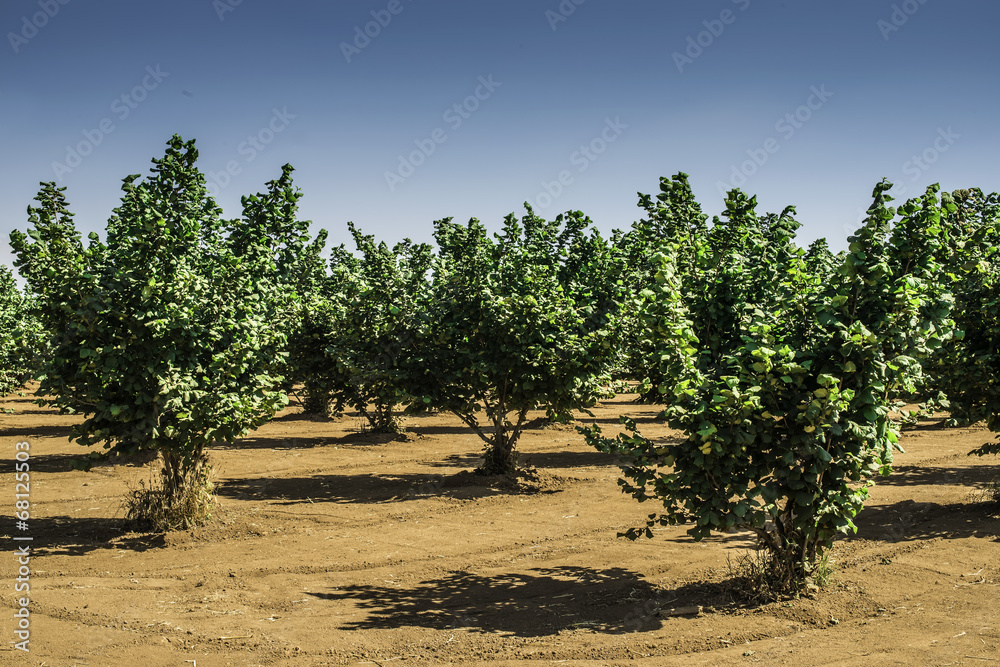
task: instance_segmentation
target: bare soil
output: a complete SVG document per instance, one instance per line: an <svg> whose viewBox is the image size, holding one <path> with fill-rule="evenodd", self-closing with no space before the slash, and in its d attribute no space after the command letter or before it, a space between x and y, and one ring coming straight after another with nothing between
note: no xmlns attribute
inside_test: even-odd
<svg viewBox="0 0 1000 667"><path fill-rule="evenodd" d="M990 437L982 428L945 429L930 421L905 434L894 474L879 482L858 522L860 532L835 544L835 580L815 596L751 607L733 600L728 565L753 544L742 532L696 543L680 528L660 529L653 539L629 542L615 533L639 524L657 507L640 505L618 491L615 460L590 449L572 427L536 427L526 432L518 448L536 474L515 484L474 476L482 442L449 414L410 418L401 439L365 434L357 414L337 420L310 420L294 406L234 446L212 450L219 500L212 525L158 536L129 531L123 519L122 496L155 474L156 463L103 466L86 473L72 470L71 460L87 450L67 440L73 419L14 396L1 401L0 429L5 515L0 535L3 542L0 663L34 665L291 665L502 664L813 665L980 665L1000 662L1000 507L981 501L983 486L1000 475L1000 459L965 456ZM30 654L14 650L14 535L32 536ZM15 446L17 441L30 441L32 519L28 532L17 531L13 520ZM595 409L596 420L613 432L622 412L636 416L648 436L675 437L653 418L657 410L621 396Z"/></svg>

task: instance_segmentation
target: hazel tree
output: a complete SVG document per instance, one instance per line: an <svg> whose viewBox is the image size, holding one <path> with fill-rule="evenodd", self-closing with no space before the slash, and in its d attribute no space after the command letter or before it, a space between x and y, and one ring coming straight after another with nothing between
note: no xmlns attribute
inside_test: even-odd
<svg viewBox="0 0 1000 667"><path fill-rule="evenodd" d="M676 258L682 248L668 244L656 259L656 285L645 292L641 318L664 380L661 386L669 424L686 434L682 442L655 442L641 435L634 421L622 417L627 432L608 440L596 425L583 431L590 445L623 456L621 488L641 502L652 500L662 504L663 512L650 514L646 527L627 531L627 537L650 536L653 525L691 524L688 533L699 540L718 530L753 529L769 555L769 577L774 590L790 594L813 582L835 535L856 530L853 520L867 496L866 480L889 471L900 430L889 414L895 392L911 390L921 378L922 364L952 334L951 297L936 281L942 231L938 221L953 204L938 200L935 188L900 208L901 218L891 225L897 211L887 206L889 183L876 186L867 220L854 236L833 277L810 275L805 259L791 247L788 231L743 248L739 262L763 274L766 266L756 258L778 256L783 268L769 282L750 275L747 284L760 286L751 300L733 301L733 290L709 290L707 305L719 294L719 312L729 313L725 329L701 327L684 298L687 289ZM707 257L732 250L729 242L702 249ZM747 200L731 195L733 205Z"/></svg>
<svg viewBox="0 0 1000 667"><path fill-rule="evenodd" d="M72 438L83 446L103 445L103 452L92 452L92 461L113 452L157 451L162 459L163 489L156 502L163 508L161 529L186 525L206 519L208 447L217 442L230 443L267 420L288 401L280 389L285 332L270 319L290 296L277 270L269 238L235 233L241 222L223 222L221 210L207 193L204 176L194 167L198 154L194 144L175 135L145 181L135 174L123 179L123 198L108 222L105 243L93 232L88 247L83 247L62 193L53 183L44 184L29 212L30 232L12 232L11 241L23 276L38 299L39 311L52 336L53 356L40 378L39 402L85 418L73 427ZM279 227L293 223L284 218L273 221ZM275 229L277 237L289 230Z"/></svg>
<svg viewBox="0 0 1000 667"><path fill-rule="evenodd" d="M528 411L539 408L558 415L594 405L617 353L614 340L613 311L601 313L582 289L577 297L560 281L560 269L571 246L583 251L588 244L571 244L572 235L559 235L564 221L545 221L530 210L520 221L513 215L507 216L502 230L491 238L484 226L473 218L465 227L446 219L435 222L435 237L438 247L431 288L421 310L413 353L405 357L410 369L411 395L421 398L417 404L453 412L476 432L486 445L481 473L510 474L516 470L516 444L525 427ZM487 424L481 423L479 415L485 414Z"/></svg>
<svg viewBox="0 0 1000 667"><path fill-rule="evenodd" d="M33 300L19 289L9 268L5 266L0 266L0 396L4 396L13 391L23 387L32 376L44 357L44 334L40 322L33 312Z"/></svg>

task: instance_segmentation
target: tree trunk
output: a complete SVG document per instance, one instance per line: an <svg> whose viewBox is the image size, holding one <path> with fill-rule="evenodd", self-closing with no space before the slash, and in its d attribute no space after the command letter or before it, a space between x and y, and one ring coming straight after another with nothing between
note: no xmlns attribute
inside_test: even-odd
<svg viewBox="0 0 1000 667"><path fill-rule="evenodd" d="M319 386L310 382L306 382L304 386L304 392L305 398L303 407L305 414L313 414L327 416L330 411L330 404L331 402L329 392L325 391Z"/></svg>
<svg viewBox="0 0 1000 667"><path fill-rule="evenodd" d="M511 475L516 471L517 455L514 448L516 443L514 434L506 428L505 419L502 414L494 423L494 434L484 453L484 462L479 472L485 475Z"/></svg>
<svg viewBox="0 0 1000 667"><path fill-rule="evenodd" d="M164 507L168 513L173 513L183 507L187 500L194 497L206 483L205 475L208 461L208 456L202 447L198 447L189 461L185 461L183 454L172 452L163 451L163 466L162 473L163 479ZM185 520L190 519L197 521L198 517L184 517ZM201 504L195 502L192 507Z"/></svg>
<svg viewBox="0 0 1000 667"><path fill-rule="evenodd" d="M373 433L402 433L402 429L400 420L394 413L395 403L384 403L376 400L373 404L373 411L368 411L367 406L359 407L359 411L366 417Z"/></svg>
<svg viewBox="0 0 1000 667"><path fill-rule="evenodd" d="M789 501L784 510L773 520L773 532L762 529L756 531L762 544L770 554L770 562L769 583L773 590L787 595L794 594L811 582L817 564L818 544L814 538L792 528L792 514L797 508Z"/></svg>

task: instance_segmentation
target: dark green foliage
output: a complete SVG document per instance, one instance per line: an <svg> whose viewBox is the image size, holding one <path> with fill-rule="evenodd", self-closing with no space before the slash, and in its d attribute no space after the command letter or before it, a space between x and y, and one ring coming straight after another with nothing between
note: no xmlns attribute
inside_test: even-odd
<svg viewBox="0 0 1000 667"><path fill-rule="evenodd" d="M688 434L684 443L655 443L643 437L630 420L622 419L629 433L607 440L596 426L584 431L591 445L627 457L620 486L641 501L655 499L663 503L664 513L651 515L647 528L627 532L634 539L655 524L693 523L688 532L698 540L717 530L751 528L781 565L779 588L792 593L811 579L816 564L837 534L855 529L852 521L867 495L864 480L889 470L899 428L887 418L893 392L911 390L920 377L921 363L950 335L950 295L935 284L936 256L942 233L937 221L950 204L938 202L933 187L921 201L907 202L893 227L894 210L886 207L888 182L877 185L865 225L849 239L850 247L833 274L815 275L793 242L796 223L785 213L760 219L753 213L754 201L734 191L727 200L726 222L714 225L701 245L702 260L681 272L678 245L668 245L657 259L657 285L644 293L642 320L664 381L660 386L670 424Z"/></svg>
<svg viewBox="0 0 1000 667"><path fill-rule="evenodd" d="M944 270L936 277L954 293L956 333L932 359L928 369L928 381L923 393L939 400L933 402L950 410L950 423L963 425L983 420L992 431L1000 433L1000 217L1000 194L984 195L980 189L957 190L948 199L952 205L940 223L947 236L940 253ZM1000 453L1000 442L991 442L975 450L974 454Z"/></svg>
<svg viewBox="0 0 1000 667"><path fill-rule="evenodd" d="M658 365L649 363L653 356L652 342L644 335L646 330L639 320L640 293L655 285L656 268L652 259L668 243L676 248L676 263L679 271L686 274L702 259L701 255L708 232L707 217L695 199L686 174L681 172L670 178L661 178L656 198L638 192L639 204L646 216L634 224L629 232L616 234L612 239L613 248L624 263L623 278L628 290L624 297L621 325L624 339L623 351L624 355L620 376L644 381L639 389L640 399L646 402L660 402L662 395L658 389L663 379ZM689 294L689 298L704 299L696 294Z"/></svg>
<svg viewBox="0 0 1000 667"><path fill-rule="evenodd" d="M18 289L10 269L0 265L0 396L4 396L11 392L24 386L38 368L45 355L44 333L40 322L34 313L32 300Z"/></svg>
<svg viewBox="0 0 1000 667"><path fill-rule="evenodd" d="M384 243L376 243L373 236L363 234L352 222L348 224L360 256L352 262L340 256L334 269L338 276L339 289L333 297L335 314L330 320L333 327L325 348L325 375L329 377L332 397L339 404L354 407L367 420L372 432L397 432L402 430L398 406L412 400L407 392L409 369L403 358L412 354L419 301L426 295L432 255L430 246L405 240L391 249Z"/></svg>
<svg viewBox="0 0 1000 667"><path fill-rule="evenodd" d="M105 244L93 233L88 248L81 244L60 189L44 183L29 219L33 226L29 233L13 232L10 238L23 275L34 293L46 328L52 333L53 354L41 377L40 402L86 418L73 427L73 439L86 446L102 443L106 452L156 450L163 456L165 506L179 502L186 488L205 480L206 448L214 442L232 442L268 419L288 401L280 386L285 342L283 328L271 326L275 314L285 312L293 295L286 289L279 268L286 264L274 240L295 237L292 219L267 209L287 198L287 174L271 185L271 195L249 201L246 221L223 222L220 210L206 192L204 176L194 167L198 155L193 143L175 136L144 182L135 174L124 179L122 201L108 222Z"/></svg>
<svg viewBox="0 0 1000 667"><path fill-rule="evenodd" d="M344 374L340 372L336 359L331 359L326 351L341 334L340 325L350 304L346 297L348 286L353 282L358 262L353 255L341 245L331 249L330 274L326 274L325 268L320 270L313 288L305 292L298 316L297 327L289 342L289 390L293 381L301 382L303 386L302 402L305 413L322 416L342 414L347 387ZM339 397L335 405L333 399L335 394Z"/></svg>
<svg viewBox="0 0 1000 667"><path fill-rule="evenodd" d="M322 348L317 352L313 335L313 303L325 297L328 286L324 260L321 256L327 239L327 230L320 230L314 240L309 234L310 221L298 220L298 202L303 195L292 183L293 166L285 164L280 179L267 183L267 192L242 197L243 213L242 220L232 222L228 243L234 253L244 261L258 264L266 270L286 298L264 305L272 310L267 316L271 327L280 329L287 342L283 389L290 392L296 382L305 382L307 396L321 403L325 397L322 392L313 391L311 371L317 354L322 356ZM318 412L326 409L316 406Z"/></svg>
<svg viewBox="0 0 1000 667"><path fill-rule="evenodd" d="M421 405L454 412L487 443L482 472L489 474L509 474L516 469L515 445L522 432L529 409L546 409L550 415L563 415L595 404L617 354L615 318L622 288L617 282L597 286L583 275L592 269L614 273L609 254L597 236L582 234L589 223L580 213L545 222L529 210L520 222L512 214L506 218L502 232L491 237L475 218L463 227L447 219L435 222L435 237L439 250L434 265L431 291L423 306L412 354L406 359L412 384L409 394L421 397ZM480 423L478 413L485 412L487 427Z"/></svg>

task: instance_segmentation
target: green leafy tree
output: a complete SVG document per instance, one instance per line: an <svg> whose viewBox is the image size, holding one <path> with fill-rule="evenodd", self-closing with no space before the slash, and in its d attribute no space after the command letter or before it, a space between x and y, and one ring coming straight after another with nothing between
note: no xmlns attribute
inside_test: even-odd
<svg viewBox="0 0 1000 667"><path fill-rule="evenodd" d="M629 270L626 258L592 226L592 221L580 211L570 211L559 215L550 223L554 230L559 230L549 254L564 294L577 304L578 313L585 318L584 330L600 331L601 344L605 349L598 381L602 386L602 397L613 396L612 384L623 377L628 366L629 319L633 313L625 305L630 292L626 282ZM573 420L572 412L560 412L550 407L547 411L547 421L565 423ZM590 385L582 385L586 394L579 397L585 404L589 399ZM575 348L569 347L563 354L576 354Z"/></svg>
<svg viewBox="0 0 1000 667"><path fill-rule="evenodd" d="M267 192L242 197L243 212L242 219L231 223L227 244L243 262L260 266L286 297L262 304L272 309L268 316L271 328L281 328L288 346L286 362L282 372L285 378L282 388L286 391L292 391L296 383L305 383L307 412L326 413L328 397L313 384L312 364L322 352L315 349L313 323L314 303L324 297L329 287L324 260L321 256L328 236L326 230L320 230L314 239L309 235L310 221L298 219L298 203L304 194L292 182L293 166L285 164L279 178L267 183Z"/></svg>
<svg viewBox="0 0 1000 667"><path fill-rule="evenodd" d="M338 256L340 289L333 297L338 303L326 311L334 315L328 319L330 329L326 338L324 374L328 376L333 399L338 403L353 406L367 420L372 432L395 433L402 429L399 406L412 400L407 391L407 365L401 361L404 354L410 354L415 340L414 328L420 296L427 290L427 276L432 260L431 246L424 244L415 244L407 239L390 248L384 243L377 243L373 236L364 234L352 223L348 224L360 256L347 261Z"/></svg>
<svg viewBox="0 0 1000 667"><path fill-rule="evenodd" d="M438 247L431 290L421 309L413 353L405 356L412 384L409 394L421 397L420 405L451 411L472 428L487 445L481 472L488 474L510 474L516 470L516 445L531 409L545 409L555 416L594 405L617 352L610 312L601 313L607 304L595 304L586 289L567 288L560 276L567 253L578 233L559 234L564 221L545 221L530 210L519 222L513 214L507 217L502 231L492 237L475 218L464 227L446 219L435 222L435 237ZM484 411L488 425L483 426L478 417ZM565 268L570 275L578 269Z"/></svg>
<svg viewBox="0 0 1000 667"><path fill-rule="evenodd" d="M5 266L0 266L0 396L4 396L11 392L24 386L38 368L44 355L44 334L40 322L33 313L32 300L19 290L10 269Z"/></svg>
<svg viewBox="0 0 1000 667"><path fill-rule="evenodd" d="M950 204L938 202L935 188L901 208L902 218L891 226L896 211L886 206L888 182L878 184L865 226L849 239L850 245L832 280L810 274L801 253L791 245L794 226L782 216L769 219L766 226L738 224L709 234L705 251L708 279L720 303L705 308L719 318L711 325L699 323L684 297L688 290L675 260L680 248L670 245L658 259L657 285L645 293L642 319L661 366L668 423L687 434L683 443L658 443L643 437L632 420L623 419L627 432L610 441L595 426L584 431L589 443L601 450L624 455L622 489L640 501L658 500L665 512L650 515L646 528L626 532L633 540L654 525L693 524L688 533L700 540L716 530L753 529L769 554L772 589L789 594L812 580L823 555L837 534L855 530L853 520L867 495L865 480L889 470L899 428L888 416L894 392L911 390L921 376L921 364L950 334L950 295L936 285L937 256L942 233L938 220ZM733 192L727 202L730 221L753 221L747 199ZM751 270L742 292L711 281L732 276L738 265ZM780 270L767 269L762 257L776 263Z"/></svg>
<svg viewBox="0 0 1000 667"><path fill-rule="evenodd" d="M305 291L298 314L297 328L290 340L289 354L290 378L302 384L301 402L305 413L320 416L341 415L348 392L345 373L340 372L338 362L325 352L343 332L341 326L351 305L348 286L353 284L358 261L342 244L331 249L328 273L325 266L317 272L313 288Z"/></svg>
<svg viewBox="0 0 1000 667"><path fill-rule="evenodd" d="M707 217L693 195L687 174L680 172L669 179L661 178L659 184L660 191L655 198L640 192L638 205L646 215L633 225L630 231L614 235L610 243L624 263L623 280L628 289L624 295L621 324L624 338L623 349L626 358L620 376L641 381L639 389L640 399L646 402L660 402L663 398L659 388L663 381L658 365L649 363L653 352L648 339L644 335L645 329L639 319L640 293L656 284L655 277L657 270L652 259L663 249L665 242L676 246L675 260L678 270L683 276L691 273L704 261L702 255L708 233ZM687 298L696 299L697 295L689 294Z"/></svg>
<svg viewBox="0 0 1000 667"><path fill-rule="evenodd" d="M85 447L103 443L105 452L155 450L162 456L163 489L151 499L162 509L163 528L189 524L206 518L208 446L217 442L232 442L263 422L288 401L280 388L284 332L269 320L288 296L276 271L271 241L237 232L255 220L223 223L218 205L207 195L204 176L194 167L198 153L193 143L174 136L144 182L135 174L124 179L122 201L109 220L105 244L93 233L88 247L83 248L60 188L44 183L28 219L34 227L26 235L16 231L10 236L20 270L38 299L40 312L53 338L53 356L41 378L40 403L54 405L65 413L81 413L86 419L74 426L72 438Z"/></svg>
<svg viewBox="0 0 1000 667"><path fill-rule="evenodd" d="M822 281L832 279L836 274L838 266L843 262L843 257L833 254L830 250L827 240L821 237L813 242L807 249L804 259L808 273Z"/></svg>
<svg viewBox="0 0 1000 667"><path fill-rule="evenodd" d="M944 399L935 402L950 410L950 423L966 424L983 420L992 431L1000 433L1000 298L1000 194L984 195L980 189L956 190L949 199L953 202L952 208L942 220L948 242L944 248L940 281L950 286L955 298L954 314L957 332L932 359L924 392L934 399L938 394ZM975 450L974 454L1000 453L1000 442L991 442Z"/></svg>

